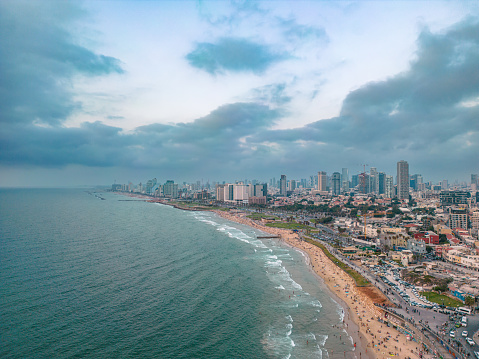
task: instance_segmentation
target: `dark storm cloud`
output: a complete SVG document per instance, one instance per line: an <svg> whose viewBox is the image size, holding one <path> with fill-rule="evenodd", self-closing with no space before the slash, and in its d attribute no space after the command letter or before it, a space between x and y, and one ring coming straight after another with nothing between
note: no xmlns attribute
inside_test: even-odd
<svg viewBox="0 0 479 359"><path fill-rule="evenodd" d="M247 39L237 38L222 38L216 43L209 43L205 42L197 44L195 49L185 56L191 66L201 69L213 75L227 71L238 72L245 72L262 73L273 64L286 58L284 54L273 52L271 48L267 46L253 42Z"/></svg>
<svg viewBox="0 0 479 359"><path fill-rule="evenodd" d="M339 163L336 167L355 157L357 163L376 161L385 165L386 161L394 162L399 158L417 158L417 162L432 172L440 172L447 168L479 166L479 23L477 19L470 18L451 28L445 33L435 34L426 29L421 32L418 41L418 48L415 60L411 62L409 70L384 81L368 84L348 95L344 101L339 117L321 120L298 129L261 132L249 139L250 143L256 144L276 142L296 153L304 148L324 155L322 162ZM466 103L472 101L471 106Z"/></svg>
<svg viewBox="0 0 479 359"><path fill-rule="evenodd" d="M63 121L76 109L80 108L81 104L74 101L71 91L71 78L76 75L95 76L123 72L118 59L95 53L78 43L73 34L72 27L76 21L85 15L81 9L71 2L56 2L2 1L0 5L0 27L2 31L0 39L0 119L2 123L8 122L39 123L57 125Z"/></svg>
<svg viewBox="0 0 479 359"><path fill-rule="evenodd" d="M156 124L138 127L134 132L125 134L118 128L97 123L85 123L79 128L45 127L20 124L9 124L1 134L0 143L0 163L14 166L23 165L32 165L58 167L74 164L89 166L128 166L148 168L171 167L189 165L192 171L209 163L228 165L236 163L240 157L251 156L251 149L244 145L243 138L270 127L281 115L280 111L271 109L264 105L252 103L237 103L222 106L209 114L190 123L182 123L174 125Z"/></svg>

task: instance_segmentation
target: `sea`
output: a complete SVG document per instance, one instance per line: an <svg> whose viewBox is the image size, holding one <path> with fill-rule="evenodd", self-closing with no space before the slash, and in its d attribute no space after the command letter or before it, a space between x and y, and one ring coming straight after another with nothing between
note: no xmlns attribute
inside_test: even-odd
<svg viewBox="0 0 479 359"><path fill-rule="evenodd" d="M93 189L0 189L0 358L354 358L354 345L343 324L344 310L308 266L305 255L275 239L258 238L266 234L250 227L226 220L210 212L183 211L169 206Z"/></svg>

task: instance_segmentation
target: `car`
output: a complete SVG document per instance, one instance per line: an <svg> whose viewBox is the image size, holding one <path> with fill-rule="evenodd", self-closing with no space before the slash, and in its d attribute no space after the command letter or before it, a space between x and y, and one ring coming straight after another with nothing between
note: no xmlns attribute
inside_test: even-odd
<svg viewBox="0 0 479 359"><path fill-rule="evenodd" d="M471 346L474 346L475 344L475 343L471 338L467 337L466 338L467 343Z"/></svg>
<svg viewBox="0 0 479 359"><path fill-rule="evenodd" d="M479 359L479 352L477 352L475 351L474 353L477 359Z"/></svg>
<svg viewBox="0 0 479 359"><path fill-rule="evenodd" d="M451 338L455 338L455 331L453 330L451 330L449 334Z"/></svg>
<svg viewBox="0 0 479 359"><path fill-rule="evenodd" d="M467 337L468 336L468 332L466 331L462 331L462 335L463 337Z"/></svg>

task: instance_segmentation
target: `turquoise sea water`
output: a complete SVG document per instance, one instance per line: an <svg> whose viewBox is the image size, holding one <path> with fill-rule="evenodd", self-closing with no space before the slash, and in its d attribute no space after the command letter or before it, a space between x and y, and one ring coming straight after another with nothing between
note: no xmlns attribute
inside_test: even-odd
<svg viewBox="0 0 479 359"><path fill-rule="evenodd" d="M353 347L341 324L342 310L307 267L301 253L274 240L256 239L262 233L245 226L228 221L208 212L189 212L162 205L138 201L112 193L102 193L104 201L80 189L35 190L31 189L0 190L0 358L307 358L354 357Z"/></svg>

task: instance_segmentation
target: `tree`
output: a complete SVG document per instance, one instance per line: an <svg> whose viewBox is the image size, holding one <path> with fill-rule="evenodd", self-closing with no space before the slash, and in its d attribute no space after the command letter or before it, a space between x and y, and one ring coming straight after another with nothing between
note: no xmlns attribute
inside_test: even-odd
<svg viewBox="0 0 479 359"><path fill-rule="evenodd" d="M446 235L447 234L439 234L439 244L444 244L448 243L448 241Z"/></svg>
<svg viewBox="0 0 479 359"><path fill-rule="evenodd" d="M466 296L465 299L465 305L470 306L468 307L472 307L474 305L475 301L474 297L468 296Z"/></svg>

